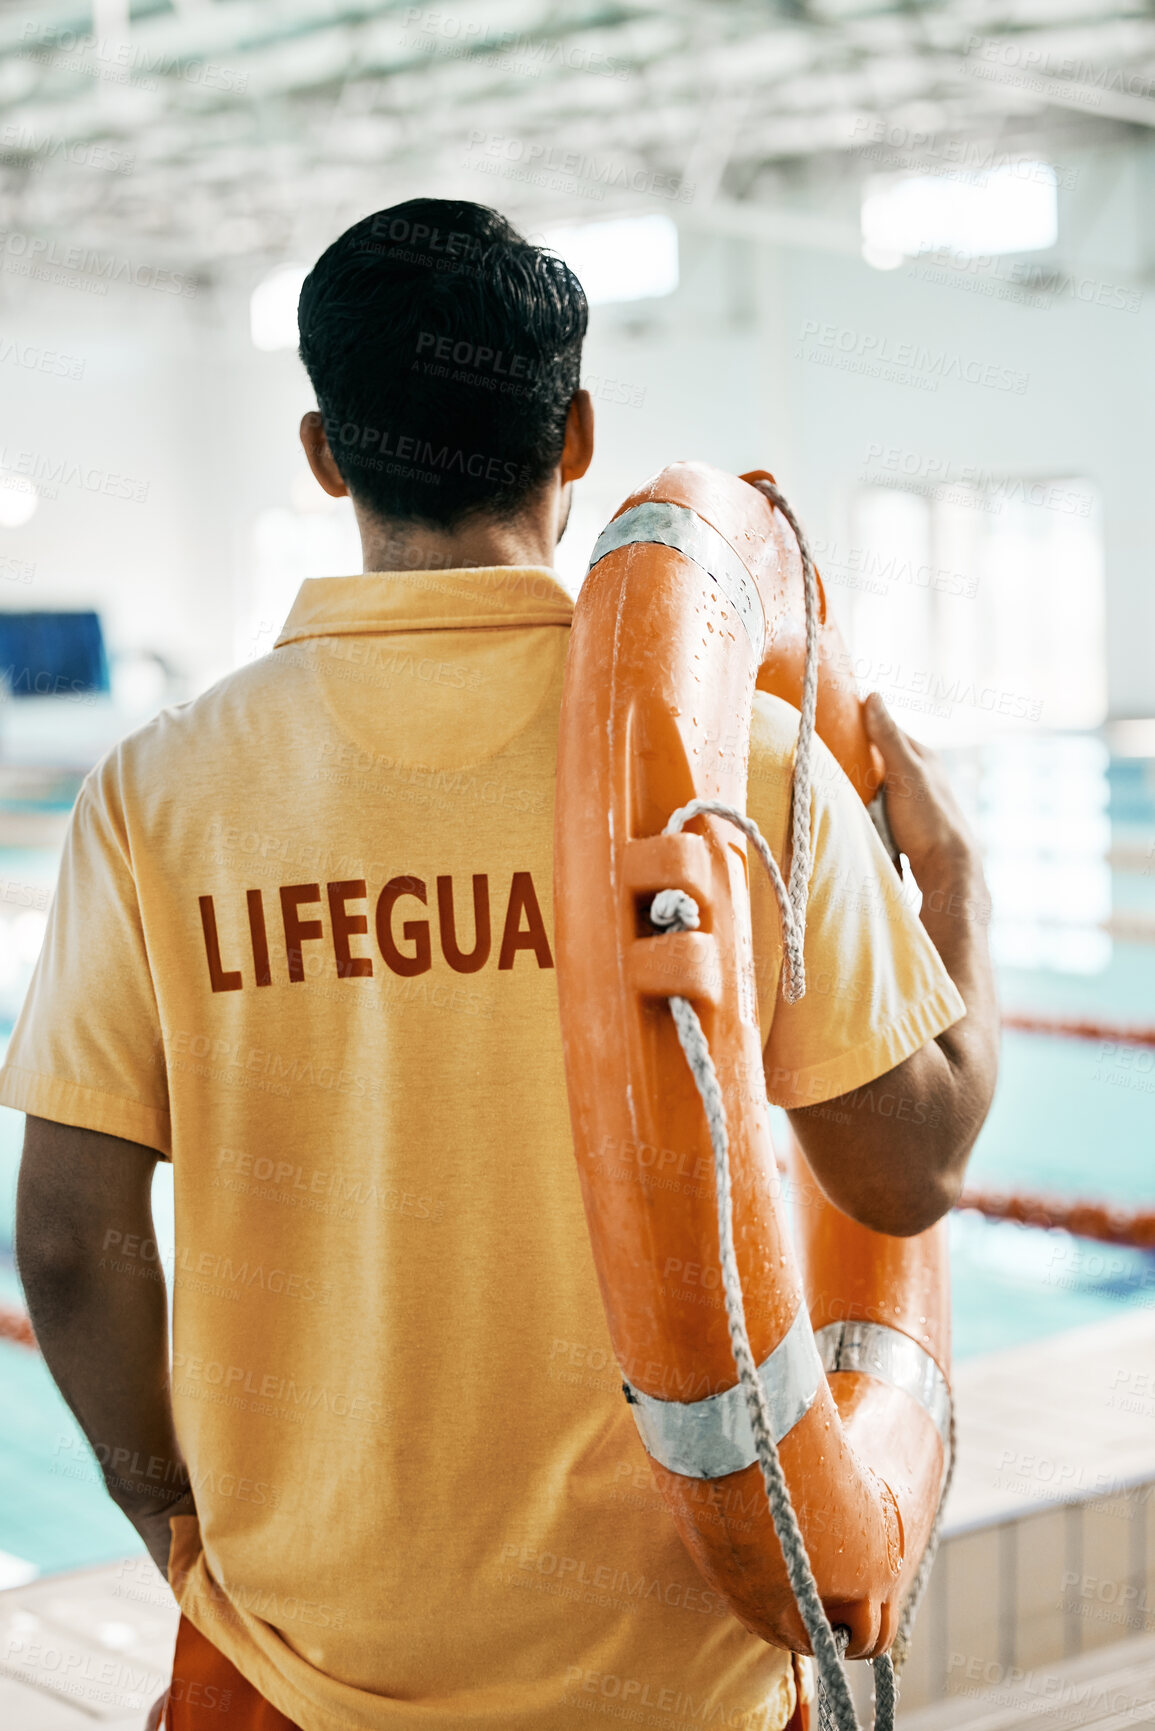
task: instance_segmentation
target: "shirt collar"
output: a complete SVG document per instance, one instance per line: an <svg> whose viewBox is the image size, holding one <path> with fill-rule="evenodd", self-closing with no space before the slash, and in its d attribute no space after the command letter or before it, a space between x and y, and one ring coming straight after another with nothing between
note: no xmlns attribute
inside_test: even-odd
<svg viewBox="0 0 1155 1731"><path fill-rule="evenodd" d="M570 626L574 603L555 572L545 567L501 566L433 571L401 571L304 580L274 648L313 637L417 631L539 625Z"/></svg>

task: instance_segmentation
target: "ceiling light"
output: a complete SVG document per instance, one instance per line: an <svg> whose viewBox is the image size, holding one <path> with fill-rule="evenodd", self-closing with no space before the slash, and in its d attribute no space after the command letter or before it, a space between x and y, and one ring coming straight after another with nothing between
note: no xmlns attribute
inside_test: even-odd
<svg viewBox="0 0 1155 1731"><path fill-rule="evenodd" d="M1053 167L1033 161L1009 163L989 171L948 170L941 173L872 177L866 182L861 211L864 257L868 246L876 253L915 255L926 250L947 250L966 256L1029 252L1054 246L1057 236L1057 179Z"/></svg>
<svg viewBox="0 0 1155 1731"><path fill-rule="evenodd" d="M545 232L544 243L562 256L580 280L590 304L631 301L664 296L675 291L679 283L678 234L676 224L666 215L656 214L551 228Z"/></svg>

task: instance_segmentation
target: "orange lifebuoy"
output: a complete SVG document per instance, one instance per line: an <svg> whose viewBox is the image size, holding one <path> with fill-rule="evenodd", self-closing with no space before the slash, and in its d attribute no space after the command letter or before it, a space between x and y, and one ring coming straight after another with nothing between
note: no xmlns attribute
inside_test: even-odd
<svg viewBox="0 0 1155 1731"><path fill-rule="evenodd" d="M678 834L662 833L672 813L695 799L745 808L748 733L755 685L800 704L805 654L802 560L793 530L758 485L770 476L735 477L698 463L677 463L627 499L601 538L574 612L558 748L555 878L558 990L573 1133L591 1241L614 1350L656 1480L698 1568L750 1631L793 1651L811 1650L763 1494L723 1314L688 1302L662 1280L668 1258L719 1270L719 1229L710 1197L647 1185L639 1154L655 1146L710 1160L707 1121L666 1001L677 995L694 1005L714 1058L728 1121L737 1258L750 1341L772 1415L780 1459L826 1614L849 1631L850 1658L885 1652L931 1534L942 1490L949 1423L949 1306L944 1228L903 1240L876 1235L845 1218L799 1170L808 1205L799 1209L802 1275L788 1228L771 1139L755 999L744 836L718 817L700 816ZM819 588L817 730L867 801L881 777ZM684 890L701 910L700 929L659 933L648 915L656 891Z"/></svg>

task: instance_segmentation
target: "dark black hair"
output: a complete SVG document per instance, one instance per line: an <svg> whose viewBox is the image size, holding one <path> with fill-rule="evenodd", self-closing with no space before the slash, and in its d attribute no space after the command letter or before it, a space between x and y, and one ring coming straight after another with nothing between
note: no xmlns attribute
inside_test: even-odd
<svg viewBox="0 0 1155 1731"><path fill-rule="evenodd" d="M378 515L449 528L477 513L513 518L559 462L569 404L579 386L581 349L589 312L581 284L559 257L526 241L497 211L465 201L416 198L366 218L345 232L319 259L303 285L299 305L300 354L314 387L333 457L352 495Z"/></svg>

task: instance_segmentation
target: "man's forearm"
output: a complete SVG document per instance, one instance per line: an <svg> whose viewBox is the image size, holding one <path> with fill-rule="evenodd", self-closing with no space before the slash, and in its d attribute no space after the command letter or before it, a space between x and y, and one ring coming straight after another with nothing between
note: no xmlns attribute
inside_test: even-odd
<svg viewBox="0 0 1155 1731"><path fill-rule="evenodd" d="M983 874L980 851L953 793L944 765L930 752L900 732L877 695L872 695L863 709L868 731L885 762L888 816L895 841L908 858L922 897L920 919L966 1007L966 1015L936 1037L931 1050L908 1062L908 1067L941 1110L941 1132L925 1150L911 1149L919 1165L924 1166L948 1206L961 1190L967 1160L990 1107L997 1078L999 1039L997 994L988 941L991 902Z"/></svg>
<svg viewBox="0 0 1155 1731"><path fill-rule="evenodd" d="M967 1008L968 1014L938 1036L937 1043L960 1078L966 1077L968 1094L973 1090L972 1109L977 1112L976 1134L989 1105L997 1070L999 1024L996 986L988 939L992 903L977 855L969 849L924 866L920 918Z"/></svg>
<svg viewBox="0 0 1155 1731"><path fill-rule="evenodd" d="M155 1252L149 1193L156 1155L136 1145L30 1117L18 1190L16 1254L31 1317L47 1366L95 1452L111 1496L138 1528L159 1564L164 1565L165 1510L187 1496L188 1478L174 1429L170 1392L166 1286ZM160 1550L152 1543L150 1521L160 1523ZM136 1256L123 1253L125 1243L138 1247ZM144 1245L153 1245L152 1258L143 1253Z"/></svg>
<svg viewBox="0 0 1155 1731"><path fill-rule="evenodd" d="M38 1266L34 1256L22 1256L21 1269L31 1317L46 1364L94 1450L111 1497L132 1517L173 1501L187 1486L187 1477L174 1432L168 1378L167 1312L162 1275L151 1267L116 1269L116 1257L102 1257L96 1266L82 1264L65 1271Z"/></svg>
<svg viewBox="0 0 1155 1731"><path fill-rule="evenodd" d="M851 1217L870 1228L893 1235L915 1234L936 1222L959 1197L968 1157L990 1106L997 1076L999 1025L996 990L988 943L990 901L979 856L938 761L897 729L881 704L869 703L866 710L867 727L886 762L888 812L895 841L910 860L922 897L920 919L966 1007L966 1015L883 1076L824 1104L790 1111L791 1123L823 1192Z"/></svg>

